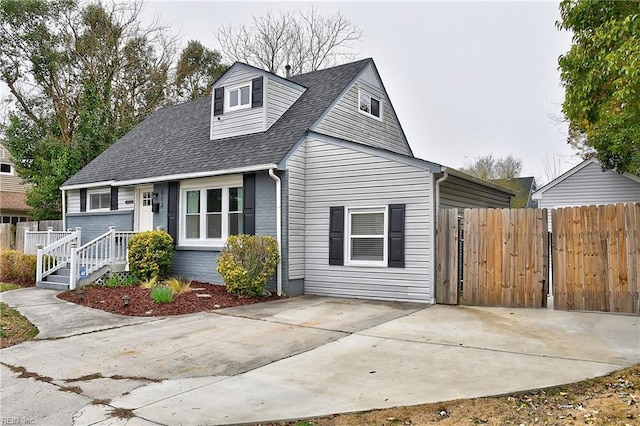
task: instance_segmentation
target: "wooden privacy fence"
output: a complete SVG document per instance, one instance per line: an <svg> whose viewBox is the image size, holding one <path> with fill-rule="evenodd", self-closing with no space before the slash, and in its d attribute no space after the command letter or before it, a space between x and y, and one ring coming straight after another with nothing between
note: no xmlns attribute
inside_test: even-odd
<svg viewBox="0 0 640 426"><path fill-rule="evenodd" d="M543 209L465 209L463 218L458 222L457 211L443 210L439 212L437 248L436 303L460 304L468 305L537 308L546 306L548 287L548 232L547 211ZM461 234L457 229L458 224L462 229Z"/></svg>
<svg viewBox="0 0 640 426"><path fill-rule="evenodd" d="M589 310L640 314L640 247L639 243L640 225L640 203L599 206L591 206L557 209L552 211L553 259L553 282L554 308L564 310Z"/></svg>
<svg viewBox="0 0 640 426"><path fill-rule="evenodd" d="M15 237L14 232L10 223L6 223L4 224L0 224L0 251L8 250L14 248L14 243Z"/></svg>

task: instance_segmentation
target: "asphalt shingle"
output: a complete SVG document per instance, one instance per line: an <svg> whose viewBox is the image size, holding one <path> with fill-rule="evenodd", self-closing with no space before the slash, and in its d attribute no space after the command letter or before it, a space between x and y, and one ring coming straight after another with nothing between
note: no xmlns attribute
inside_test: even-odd
<svg viewBox="0 0 640 426"><path fill-rule="evenodd" d="M215 171L278 163L311 126L372 59L366 59L355 62L292 77L289 79L307 88L303 95L295 102L271 128L264 132L210 141L211 96L157 110L67 181L64 186L85 184L106 181L122 181L188 173Z"/></svg>

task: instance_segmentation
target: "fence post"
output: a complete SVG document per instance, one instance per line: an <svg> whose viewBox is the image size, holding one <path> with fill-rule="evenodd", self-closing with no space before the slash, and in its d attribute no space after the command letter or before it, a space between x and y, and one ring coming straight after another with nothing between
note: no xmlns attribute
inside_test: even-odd
<svg viewBox="0 0 640 426"><path fill-rule="evenodd" d="M70 244L71 251L70 268L70 277L69 288L72 290L76 288L77 280L77 245L78 245L76 241L71 241Z"/></svg>
<svg viewBox="0 0 640 426"><path fill-rule="evenodd" d="M53 227L49 226L48 228L47 226L46 242L46 246L50 245L51 243L51 234L53 231Z"/></svg>
<svg viewBox="0 0 640 426"><path fill-rule="evenodd" d="M109 227L110 231L110 243L109 260L109 264L113 265L115 261L116 249L116 228L115 226L111 226Z"/></svg>
<svg viewBox="0 0 640 426"><path fill-rule="evenodd" d="M42 281L43 269L43 246L41 245L37 245L37 258L36 279L36 283Z"/></svg>

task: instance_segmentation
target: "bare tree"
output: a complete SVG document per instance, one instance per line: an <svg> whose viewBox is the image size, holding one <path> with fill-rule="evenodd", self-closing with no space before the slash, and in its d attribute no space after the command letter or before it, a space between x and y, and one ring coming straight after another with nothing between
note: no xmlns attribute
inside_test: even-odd
<svg viewBox="0 0 640 426"><path fill-rule="evenodd" d="M483 180L509 180L518 177L522 171L523 164L521 160L510 155L504 158L494 158L493 154L489 154L482 156L476 157L471 161L467 161L461 171Z"/></svg>
<svg viewBox="0 0 640 426"><path fill-rule="evenodd" d="M289 12L281 11L268 11L265 15L254 16L251 24L229 25L223 26L217 31L216 36L223 54L227 60L244 62L271 72L283 74L285 65L290 65L292 73L296 74L313 71L352 59L356 53L356 46L363 36L363 32L349 19L339 12L329 16L320 14L314 5L306 11Z"/></svg>

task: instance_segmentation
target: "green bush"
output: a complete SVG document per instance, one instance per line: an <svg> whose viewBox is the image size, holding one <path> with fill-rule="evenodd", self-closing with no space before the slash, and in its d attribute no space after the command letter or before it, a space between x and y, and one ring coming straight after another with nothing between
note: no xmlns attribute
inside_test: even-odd
<svg viewBox="0 0 640 426"><path fill-rule="evenodd" d="M148 231L135 234L130 240L128 245L129 251L129 260L131 273L143 280L149 279L153 277L165 277L168 273L171 265L171 261L173 253L173 239L169 234L163 231L155 230L157 231Z"/></svg>
<svg viewBox="0 0 640 426"><path fill-rule="evenodd" d="M171 288L164 286L156 286L151 289L151 297L155 303L164 303L164 304L172 302L173 298L173 291Z"/></svg>
<svg viewBox="0 0 640 426"><path fill-rule="evenodd" d="M0 280L16 280L21 282L34 281L36 276L37 256L30 254L25 254L12 250L5 250L0 256Z"/></svg>
<svg viewBox="0 0 640 426"><path fill-rule="evenodd" d="M234 235L229 237L218 258L218 264L217 271L222 277L229 293L242 296L257 297L262 295L266 281L273 276L280 258L276 241L273 237L249 235Z"/></svg>

